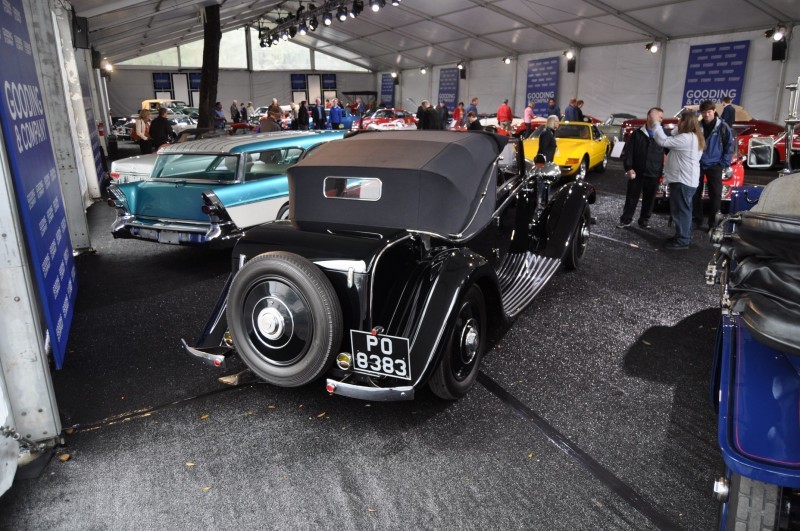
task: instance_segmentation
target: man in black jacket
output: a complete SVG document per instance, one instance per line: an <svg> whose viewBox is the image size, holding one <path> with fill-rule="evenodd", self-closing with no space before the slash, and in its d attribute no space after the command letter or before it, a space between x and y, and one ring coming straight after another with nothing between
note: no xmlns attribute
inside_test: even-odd
<svg viewBox="0 0 800 531"><path fill-rule="evenodd" d="M420 129L425 130L436 130L441 129L438 112L433 108L428 100L423 100L421 106L423 110L420 125Z"/></svg>
<svg viewBox="0 0 800 531"><path fill-rule="evenodd" d="M158 112L158 117L153 120L150 125L150 136L152 140L153 149L158 150L160 146L164 144L174 136L174 132L170 123L166 117L167 113L167 108L161 107Z"/></svg>
<svg viewBox="0 0 800 531"><path fill-rule="evenodd" d="M645 125L631 133L630 138L624 147L621 157L627 179L627 188L625 205L617 228L624 228L631 225L640 195L642 202L638 223L641 228L646 229L650 228L649 219L653 208L656 192L663 172L664 156L664 149L656 144L653 135L654 124L661 122L663 115L663 109L656 107L649 109Z"/></svg>

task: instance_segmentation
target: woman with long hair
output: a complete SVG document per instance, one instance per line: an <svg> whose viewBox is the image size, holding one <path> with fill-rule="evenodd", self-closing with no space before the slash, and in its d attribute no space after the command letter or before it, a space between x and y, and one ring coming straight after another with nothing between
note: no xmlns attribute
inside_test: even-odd
<svg viewBox="0 0 800 531"><path fill-rule="evenodd" d="M694 111L685 111L681 114L677 129L673 131L673 135L668 137L660 124L663 113L653 110L654 138L657 144L670 150L664 168L664 182L668 183L670 195L670 211L675 227L675 236L667 241L664 248L668 250L681 250L688 249L690 241L692 213L692 200L700 175L700 167L699 162L705 146L704 135Z"/></svg>

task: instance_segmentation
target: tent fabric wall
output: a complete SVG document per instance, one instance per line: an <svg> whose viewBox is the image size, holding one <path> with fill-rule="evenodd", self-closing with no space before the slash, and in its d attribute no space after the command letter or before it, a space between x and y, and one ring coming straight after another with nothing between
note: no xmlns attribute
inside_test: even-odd
<svg viewBox="0 0 800 531"><path fill-rule="evenodd" d="M217 96L217 100L223 103L226 114L233 100L240 102L252 101L255 106L268 105L273 97L277 97L281 104L288 104L291 100L290 71L272 72L250 72L242 70L227 70L220 73ZM152 72L175 72L179 70L162 67L149 68L135 67L119 67L114 72L108 86L110 104L114 116L128 116L137 112L142 100L154 97L152 78ZM373 73L355 73L336 73L337 92L362 90L375 91L377 86Z"/></svg>

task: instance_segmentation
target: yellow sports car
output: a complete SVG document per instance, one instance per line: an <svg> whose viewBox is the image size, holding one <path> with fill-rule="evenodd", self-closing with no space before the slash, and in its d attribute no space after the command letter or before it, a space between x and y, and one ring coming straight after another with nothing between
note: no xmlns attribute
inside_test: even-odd
<svg viewBox="0 0 800 531"><path fill-rule="evenodd" d="M607 166L610 149L610 141L595 125L587 122L562 122L555 133L557 148L554 159L555 163L560 167L562 176L574 176L578 179L583 179L588 171L592 169L602 173ZM529 138L523 141L526 158L532 159L538 151L539 138L544 126L540 126L533 132Z"/></svg>

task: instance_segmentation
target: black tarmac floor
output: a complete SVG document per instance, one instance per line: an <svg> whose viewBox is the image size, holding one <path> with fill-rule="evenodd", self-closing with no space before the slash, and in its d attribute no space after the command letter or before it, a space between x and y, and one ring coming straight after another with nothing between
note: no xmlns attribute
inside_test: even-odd
<svg viewBox="0 0 800 531"><path fill-rule="evenodd" d="M259 383L225 386L216 379L223 374L189 359L180 349L180 338L196 338L230 269L229 254L110 238L113 210L100 202L87 211L95 253L78 257L79 298L65 366L52 376L65 429L67 462L53 459L38 478L17 481L0 500L0 529L522 529L573 530L714 529L718 512L710 487L722 468L707 384L718 317L716 289L704 285L703 270L713 251L704 234L696 231L689 251L664 251L661 243L672 234L665 211L654 215L652 230L615 228L625 196L620 164L612 162L607 172L588 176L598 191L593 235L582 270L558 273L485 358L480 383L462 400L447 404L422 391L414 402L370 403L326 395L322 382L288 390Z"/></svg>

